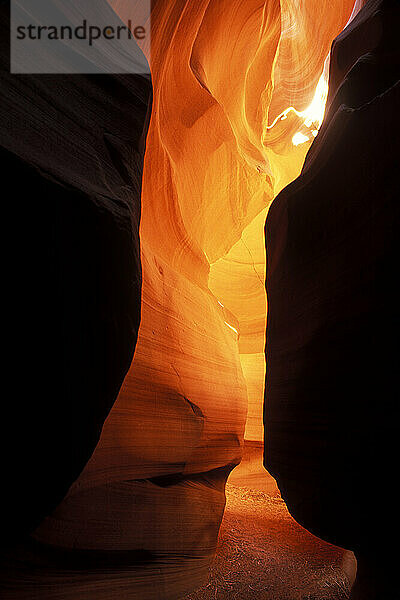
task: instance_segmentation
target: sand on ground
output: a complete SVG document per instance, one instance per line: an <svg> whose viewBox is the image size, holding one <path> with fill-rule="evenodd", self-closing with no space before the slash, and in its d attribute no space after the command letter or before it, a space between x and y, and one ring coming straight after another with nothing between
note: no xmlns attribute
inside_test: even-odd
<svg viewBox="0 0 400 600"><path fill-rule="evenodd" d="M352 553L324 542L311 534L294 521L281 498L275 481L262 467L262 446L258 444L246 444L242 464L234 470L228 481L226 490L227 500L226 510L220 532L217 554L210 571L209 580L204 586L187 596L184 600L343 600L349 598L349 591L355 575L355 560Z"/></svg>

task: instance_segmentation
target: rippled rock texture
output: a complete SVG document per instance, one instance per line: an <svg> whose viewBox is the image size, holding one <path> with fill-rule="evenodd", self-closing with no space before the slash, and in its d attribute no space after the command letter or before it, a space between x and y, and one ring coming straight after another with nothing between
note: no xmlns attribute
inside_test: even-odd
<svg viewBox="0 0 400 600"><path fill-rule="evenodd" d="M48 293L35 286L35 293L46 299L39 317L48 349L42 360L47 372L37 385L51 390L38 415L36 407L24 421L32 427L18 472L29 472L21 487L38 496L36 513L28 518L34 530L29 539L5 555L3 574L9 599L32 598L32 587L42 600L139 598L166 600L180 597L204 580L215 549L225 502L224 486L228 473L240 460L248 404L247 439L260 440L265 327L265 262L263 229L266 213L275 195L298 174L311 141L312 122L306 124L303 112L311 103L333 38L342 30L352 12L353 0L197 0L157 0L153 3L151 47L142 47L150 62L154 95L143 174L141 238L143 281L140 328L135 356L116 401L115 397L133 354L139 314L138 216L144 142L150 103L150 81L136 77L12 77L5 72L4 149L18 198L37 197L44 224L53 215L56 222L42 228L47 252L39 262ZM110 3L125 23L131 17L135 2L116 0ZM305 142L296 146L291 139L301 129ZM51 416L52 428L46 429L40 418ZM25 517L28 500L14 512ZM58 253L62 253L62 271L58 266Z"/></svg>
<svg viewBox="0 0 400 600"><path fill-rule="evenodd" d="M301 175L281 192L272 205L266 225L268 318L266 351L267 366L265 414L266 422L266 466L275 476L291 512L300 523L321 537L353 550L371 569L382 568L381 572L360 597L384 598L397 596L387 580L394 576L388 543L398 537L398 523L384 523L376 507L376 494L370 488L371 473L379 473L381 486L377 493L386 495L390 503L393 475L397 469L397 426L399 418L397 373L399 328L397 271L399 258L399 192L398 169L399 143L399 70L398 31L400 22L398 2L370 1L333 43L328 104L323 125L307 156ZM379 591L371 589L379 583Z"/></svg>

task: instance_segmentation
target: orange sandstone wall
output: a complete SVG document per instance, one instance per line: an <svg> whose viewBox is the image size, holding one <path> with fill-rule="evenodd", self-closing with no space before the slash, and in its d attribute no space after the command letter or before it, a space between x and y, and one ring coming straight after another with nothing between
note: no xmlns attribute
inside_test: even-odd
<svg viewBox="0 0 400 600"><path fill-rule="evenodd" d="M102 437L88 465L61 505L36 531L35 539L67 549L148 552L149 564L138 572L121 567L119 574L133 597L173 599L203 580L214 551L225 501L224 486L229 470L239 462L248 406L247 439L261 439L266 305L264 290L265 262L263 229L267 210L277 192L298 175L313 135L297 146L292 141L293 134L305 128L309 134L315 125L304 125L304 116L293 110L281 119L279 115L291 105L301 112L311 103L332 39L341 31L351 12L353 0L191 0L158 0L153 3L151 54L148 49L154 87L154 101L148 138L143 186L141 235L143 275L142 320L135 357L120 394L103 429ZM124 20L134 15L135 1L115 0L112 4ZM99 579L96 598L114 598L109 581Z"/></svg>

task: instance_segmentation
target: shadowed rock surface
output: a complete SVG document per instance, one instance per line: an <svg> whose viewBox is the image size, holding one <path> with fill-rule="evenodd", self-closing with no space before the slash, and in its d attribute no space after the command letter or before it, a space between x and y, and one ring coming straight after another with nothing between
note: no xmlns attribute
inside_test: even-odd
<svg viewBox="0 0 400 600"><path fill-rule="evenodd" d="M17 358L21 387L17 386L15 395L6 406L10 411L3 425L7 441L3 456L5 464L2 479L4 505L1 542L6 546L28 533L60 502L89 459L99 439L103 424L115 400L133 356L139 328L141 295L141 272L139 238L140 202L145 140L151 101L151 79L141 76L15 75L9 74L9 27L8 2L0 4L1 50L1 110L0 114L2 182L17 212L15 234L24 248L23 257L17 268L24 306L14 323L18 327L19 351Z"/></svg>
<svg viewBox="0 0 400 600"><path fill-rule="evenodd" d="M369 1L333 44L328 105L323 125L307 156L301 175L281 192L271 207L266 224L268 318L266 351L267 365L265 404L265 465L274 476L293 516L310 531L334 543L351 549L376 572L360 597L383 598L396 596L390 580L394 573L394 564L388 548L391 538L398 538L398 524L387 527L369 487L370 471L379 474L382 492L391 497L394 474L397 470L399 409L397 398L397 375L399 327L397 274L399 257L399 192L398 169L399 143L399 69L398 32L400 25L398 2Z"/></svg>

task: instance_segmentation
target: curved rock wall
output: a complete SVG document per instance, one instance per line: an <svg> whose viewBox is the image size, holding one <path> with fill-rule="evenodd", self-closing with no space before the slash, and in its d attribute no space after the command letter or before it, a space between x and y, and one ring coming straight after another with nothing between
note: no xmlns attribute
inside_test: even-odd
<svg viewBox="0 0 400 600"><path fill-rule="evenodd" d="M397 40L400 18L398 2L370 1L334 42L331 60L330 87L326 117L321 129L308 154L300 177L281 192L272 205L266 224L268 319L266 352L268 368L266 383L266 466L275 476L292 513L305 527L334 543L353 549L361 559L368 554L369 568L378 563L381 572L361 598L394 597L396 593L388 582L394 583L393 558L386 549L399 532L396 522L388 530L377 513L377 500L370 481L377 476L379 490L389 493L397 463L397 426L399 414L396 398L398 347L398 288L395 275L399 257L398 231L399 223L397 162L399 153L399 54Z"/></svg>
<svg viewBox="0 0 400 600"><path fill-rule="evenodd" d="M23 258L17 265L16 299L23 299L23 308L12 321L19 348L16 358L18 373L13 386L21 379L24 383L7 405L4 428L6 467L4 475L2 546L30 532L61 501L88 461L99 439L103 424L116 398L132 359L139 328L141 296L141 274L139 236L140 202L145 140L151 100L150 80L139 76L57 76L13 75L9 73L9 25L8 2L0 5L1 47L1 159L3 172L3 189L7 191L15 217L10 223L16 223L14 236L23 248Z"/></svg>
<svg viewBox="0 0 400 600"><path fill-rule="evenodd" d="M333 38L340 32L350 15L353 1L205 0L196 1L158 0L153 3L151 49L144 47L151 64L154 95L144 168L142 200L141 251L143 274L142 317L135 357L119 395L105 423L96 449L62 502L41 523L28 542L6 558L4 576L12 598L31 597L32 580L42 599L74 599L83 593L89 598L177 598L203 581L214 552L225 501L224 484L231 469L239 462L249 399L248 439L262 439L261 416L264 358L265 315L263 222L274 196L299 173L312 136L298 146L291 141L298 129L310 133L314 124L305 125L302 111L310 105ZM137 198L141 165L129 163L130 151L124 144L143 132L149 85L135 87L141 109L130 103L116 78L103 81L114 103L107 108L119 123L108 131L105 144L118 167L137 185L131 198ZM134 12L135 2L116 0L110 2L125 22ZM120 364L113 345L108 344L111 363ZM125 123L122 142L114 132ZM81 149L81 138L75 138L74 153ZM78 96L87 92L79 79ZM46 86L55 90L52 78L45 80ZM94 170L95 182L105 180ZM118 276L129 282L125 269ZM109 371L101 362L102 376Z"/></svg>

